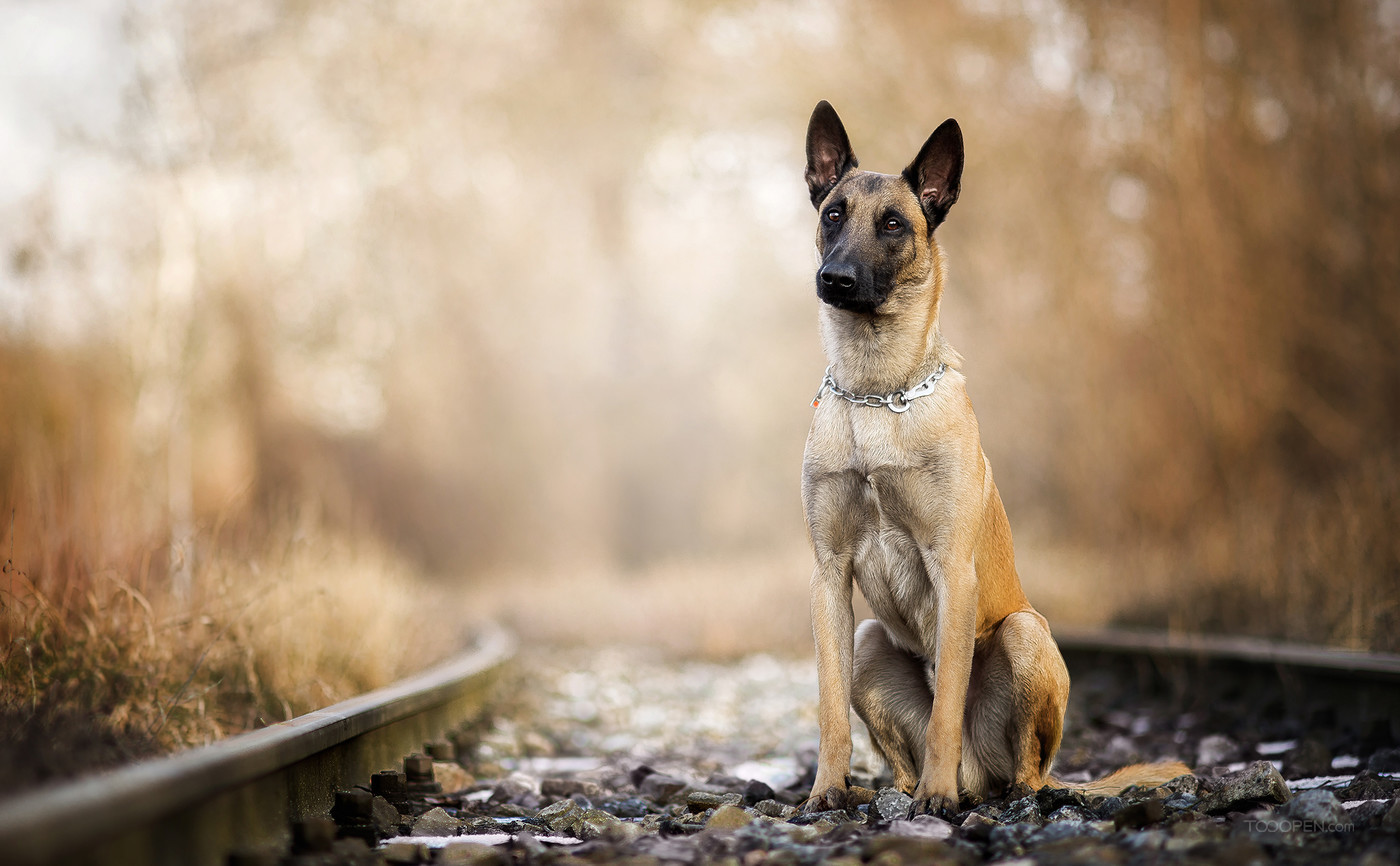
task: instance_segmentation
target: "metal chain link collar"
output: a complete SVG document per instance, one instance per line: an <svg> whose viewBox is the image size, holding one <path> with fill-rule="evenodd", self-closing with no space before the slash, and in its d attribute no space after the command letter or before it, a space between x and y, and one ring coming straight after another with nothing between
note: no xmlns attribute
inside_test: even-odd
<svg viewBox="0 0 1400 866"><path fill-rule="evenodd" d="M841 388L835 381L831 373L831 366L827 367L821 384L812 402L814 408L818 407L824 393L828 391L854 404L878 408L884 407L895 413L902 413L908 411L912 400L927 396L933 392L937 383L943 376L947 369L946 363L940 363L938 367L926 378L909 389L897 391L884 395L860 395Z"/></svg>

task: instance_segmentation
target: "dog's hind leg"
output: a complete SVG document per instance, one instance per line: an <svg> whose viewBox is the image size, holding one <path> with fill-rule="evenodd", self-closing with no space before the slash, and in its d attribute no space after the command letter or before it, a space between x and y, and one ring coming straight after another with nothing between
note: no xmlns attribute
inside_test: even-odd
<svg viewBox="0 0 1400 866"><path fill-rule="evenodd" d="M1044 784L1060 744L1069 688L1068 672L1044 618L1034 611L1022 610L1008 615L987 639L978 642L964 723L964 757L961 781L971 793L982 797L1015 781L1037 788Z"/></svg>
<svg viewBox="0 0 1400 866"><path fill-rule="evenodd" d="M932 705L932 697L925 660L895 645L883 624L873 619L867 619L860 624L855 633L852 693L852 705L869 730L873 743L892 769L895 787L912 795L918 785Z"/></svg>

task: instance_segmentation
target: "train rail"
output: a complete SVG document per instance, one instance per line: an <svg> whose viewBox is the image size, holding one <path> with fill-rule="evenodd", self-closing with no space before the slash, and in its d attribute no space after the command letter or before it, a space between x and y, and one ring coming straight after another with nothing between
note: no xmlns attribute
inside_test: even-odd
<svg viewBox="0 0 1400 866"><path fill-rule="evenodd" d="M439 839L477 845L476 862L547 863L546 845L613 846L627 854L698 863L734 856L756 864L788 845L799 862L854 855L867 860L893 850L909 862L931 854L917 845L950 845L967 862L1030 854L1056 830L1053 844L1118 845L1123 852L1189 853L1198 860L1232 856L1217 836L1267 846L1269 837L1221 827L1225 811L1238 820L1252 800L1209 810L1202 804L1223 802L1216 776L1273 772L1259 756L1293 754L1297 740L1327 730L1343 751L1323 756L1341 775L1289 780L1293 794L1330 784L1348 811L1333 814L1365 824L1365 838L1331 831L1301 836L1287 824L1274 836L1281 852L1312 844L1342 860L1378 850L1399 851L1394 822L1400 773L1357 773L1400 741L1400 656L1353 653L1245 639L1189 637L1137 631L1095 631L1057 634L1080 697L1073 724L1092 729L1067 739L1060 766L1112 748L1155 748L1184 748L1188 764L1210 764L1201 735L1215 719L1249 715L1244 736L1211 735L1222 767L1197 766L1203 781L1168 791L1142 792L1143 803L1034 797L984 807L953 825L897 821L885 791L847 816L797 816L807 758L787 739L760 748L742 737L745 725L790 734L796 707L808 699L800 687L769 717L719 718L718 728L740 729L725 758L711 731L698 733L690 753L673 741L648 758L641 736L620 740L599 713L654 699L684 705L687 696L657 691L687 681L697 704L610 719L614 728L640 728L644 716L661 729L689 729L688 717L712 712L706 691L748 676L753 690L728 697L745 708L785 682L806 682L803 668L771 660L739 667L707 666L702 674L658 661L650 680L617 661L637 690L622 694L593 657L556 659L564 684L554 721L539 721L552 756L484 743L467 760L480 777L469 789L435 793L396 803L402 821L389 833L369 830L370 777L479 712L515 649L509 637L492 632L473 651L418 677L315 713L180 755L135 765L0 804L0 861L17 864L278 862L229 860L234 851L288 849L292 822L325 816L351 792L365 801L356 831L371 843L436 822ZM380 863L444 862L443 849L413 838L379 849ZM727 822L751 827L741 843L716 836ZM324 847L316 862L347 862ZM750 747L781 760L747 760ZM505 850L482 856L488 844Z"/></svg>
<svg viewBox="0 0 1400 866"><path fill-rule="evenodd" d="M1277 704L1277 714L1306 721L1324 718L1329 726L1346 725L1374 738L1400 742L1400 655L1366 653L1239 637L1170 634L1165 632L1121 629L1056 632L1056 637L1073 678L1106 667L1123 672L1130 667L1140 689L1166 694L1176 707L1206 706L1224 700Z"/></svg>
<svg viewBox="0 0 1400 866"><path fill-rule="evenodd" d="M359 784L477 712L515 649L513 638L501 630L483 631L472 650L410 679L291 720L168 757L143 762L0 802L0 862L15 864L224 864L232 850L288 842L292 821L329 813L336 792Z"/></svg>

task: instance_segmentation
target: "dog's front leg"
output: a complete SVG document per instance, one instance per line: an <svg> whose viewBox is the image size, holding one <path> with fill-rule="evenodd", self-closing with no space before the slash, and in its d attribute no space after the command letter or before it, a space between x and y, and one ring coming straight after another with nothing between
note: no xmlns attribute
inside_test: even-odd
<svg viewBox="0 0 1400 866"><path fill-rule="evenodd" d="M843 566L837 557L818 564L813 574L810 599L818 668L820 741L817 772L810 798L802 807L808 812L847 807L848 775L852 751L850 720L854 618L852 606L852 578L848 567Z"/></svg>
<svg viewBox="0 0 1400 866"><path fill-rule="evenodd" d="M924 759L919 783L916 789L911 814L943 814L950 817L958 811L958 768L961 760L963 720L974 652L977 605L976 571L970 558L941 563L933 555L925 555L929 575L938 582L938 602L934 640L933 704L926 736Z"/></svg>

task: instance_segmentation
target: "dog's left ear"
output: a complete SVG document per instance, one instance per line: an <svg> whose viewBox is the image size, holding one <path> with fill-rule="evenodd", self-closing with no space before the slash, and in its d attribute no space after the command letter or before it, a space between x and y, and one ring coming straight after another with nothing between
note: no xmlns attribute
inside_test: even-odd
<svg viewBox="0 0 1400 866"><path fill-rule="evenodd" d="M903 175L920 201L926 216L930 233L945 219L949 210L959 196L960 182L964 161L964 148L961 130L957 122L950 117L932 133L910 165L903 171Z"/></svg>

